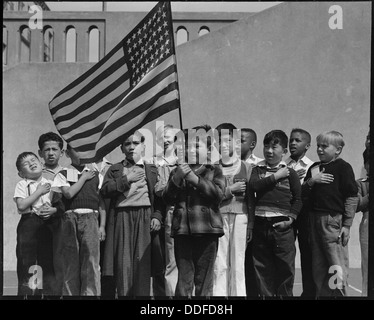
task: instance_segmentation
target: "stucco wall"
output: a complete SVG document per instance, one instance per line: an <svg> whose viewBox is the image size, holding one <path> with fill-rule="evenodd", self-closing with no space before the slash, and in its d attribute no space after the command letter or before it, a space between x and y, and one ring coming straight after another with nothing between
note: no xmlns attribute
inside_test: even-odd
<svg viewBox="0 0 374 320"><path fill-rule="evenodd" d="M318 133L327 130L338 130L344 134L346 145L341 156L352 164L357 178L361 176L364 141L369 128L371 31L371 2L306 2L300 3L284 3L238 21L198 39L177 47L177 55L183 122L184 128L207 122L214 127L221 122L231 122L240 127L252 127L258 134L258 145L254 153L262 156L262 140L265 133L273 129L282 129L288 134L293 127L305 128L313 135L312 147L307 156L317 161L315 139ZM19 219L12 197L18 177L15 166L15 159L20 152L27 150L37 152L37 140L40 134L55 129L48 110L48 103L56 93L92 66L87 63L31 63L18 65L3 72L3 204L4 238L4 270L15 270L16 265L15 252L16 226ZM328 23L330 16L328 8L335 3L343 8L343 30L330 30ZM351 267L359 267L359 255L357 226L360 215L356 216L350 246ZM174 111L162 118L166 121L179 125L178 113ZM118 149L107 158L116 162L121 156ZM61 164L67 164L68 160L64 157ZM108 39L110 47L114 39ZM109 33L114 37L118 32Z"/></svg>

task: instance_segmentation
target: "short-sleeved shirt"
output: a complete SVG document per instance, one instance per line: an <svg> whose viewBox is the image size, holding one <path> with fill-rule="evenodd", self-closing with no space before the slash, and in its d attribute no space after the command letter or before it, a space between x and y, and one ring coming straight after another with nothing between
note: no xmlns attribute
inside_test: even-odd
<svg viewBox="0 0 374 320"><path fill-rule="evenodd" d="M55 169L51 169L44 166L46 165L43 166L42 176L46 179L51 181L52 183L55 177L60 171L64 169L63 167L59 165Z"/></svg>
<svg viewBox="0 0 374 320"><path fill-rule="evenodd" d="M13 198L15 202L18 197L24 199L28 197L35 192L39 184L51 183L51 181L42 177L38 180L23 179L18 182L15 188L14 196ZM18 213L21 214L33 212L39 216L39 211L44 204L51 205L52 193L51 191L43 195L38 198L31 206L22 211L18 209Z"/></svg>
<svg viewBox="0 0 374 320"><path fill-rule="evenodd" d="M253 153L244 161L252 165L256 165L260 162L264 160L265 159L260 158L256 156Z"/></svg>

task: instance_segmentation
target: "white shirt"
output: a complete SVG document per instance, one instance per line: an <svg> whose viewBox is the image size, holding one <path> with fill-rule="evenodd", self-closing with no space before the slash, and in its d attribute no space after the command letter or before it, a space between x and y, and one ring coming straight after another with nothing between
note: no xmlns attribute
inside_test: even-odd
<svg viewBox="0 0 374 320"><path fill-rule="evenodd" d="M257 165L260 161L261 162L265 160L256 156L252 153L245 161L246 162L253 165Z"/></svg>
<svg viewBox="0 0 374 320"><path fill-rule="evenodd" d="M37 187L41 184L50 183L50 181L42 177L36 181L28 179L23 179L16 184L13 200L14 199L15 203L17 198L21 198L24 199L28 197L36 191ZM44 204L51 206L52 192L51 190L50 192L43 195L38 198L31 206L22 211L18 210L18 214L33 212L39 216L39 211Z"/></svg>
<svg viewBox="0 0 374 320"><path fill-rule="evenodd" d="M304 155L305 156L297 161L297 162L290 157L288 157L285 161L288 167L293 169L296 171L300 169L305 169L305 173L303 177L301 178L300 179L300 183L303 184L304 180L304 179L309 168L314 162Z"/></svg>

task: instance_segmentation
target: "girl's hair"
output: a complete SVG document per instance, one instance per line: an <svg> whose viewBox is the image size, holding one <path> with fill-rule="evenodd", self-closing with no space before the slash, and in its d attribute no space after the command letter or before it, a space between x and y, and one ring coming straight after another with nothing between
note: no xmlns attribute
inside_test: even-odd
<svg viewBox="0 0 374 320"><path fill-rule="evenodd" d="M343 136L340 132L336 131L327 131L329 132L324 132L318 135L316 139L318 145L319 144L323 142L334 145L337 149L339 147L343 148L345 144L343 137Z"/></svg>

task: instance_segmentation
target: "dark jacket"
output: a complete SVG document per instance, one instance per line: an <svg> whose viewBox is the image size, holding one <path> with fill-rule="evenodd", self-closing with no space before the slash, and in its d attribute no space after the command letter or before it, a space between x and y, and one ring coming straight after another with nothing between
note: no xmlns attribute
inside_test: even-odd
<svg viewBox="0 0 374 320"><path fill-rule="evenodd" d="M126 176L122 176L123 166L122 162L112 165L107 171L100 191L104 199L109 197L110 201L110 208L107 214L106 229L106 238L105 243L102 275L109 276L113 275L114 239L114 227L116 215L114 206L116 202L116 198L124 192L130 189L130 184L127 180ZM163 202L160 197L155 196L154 188L157 181L157 167L152 164L145 164L145 172L152 212L151 219L156 218L162 222L164 218L161 213L165 211ZM159 233L152 233L152 273L154 274L162 272L163 267L163 258L161 254L162 251L160 247Z"/></svg>
<svg viewBox="0 0 374 320"><path fill-rule="evenodd" d="M176 206L173 213L171 236L188 235L203 235L210 234L220 236L224 235L222 217L219 210L219 206L223 198L224 192L225 180L220 165L204 165L198 176L199 180L198 184L195 188L189 183L184 180L181 186L177 186L174 182L173 178L176 168L171 173L168 183L162 193L162 197L167 204Z"/></svg>

